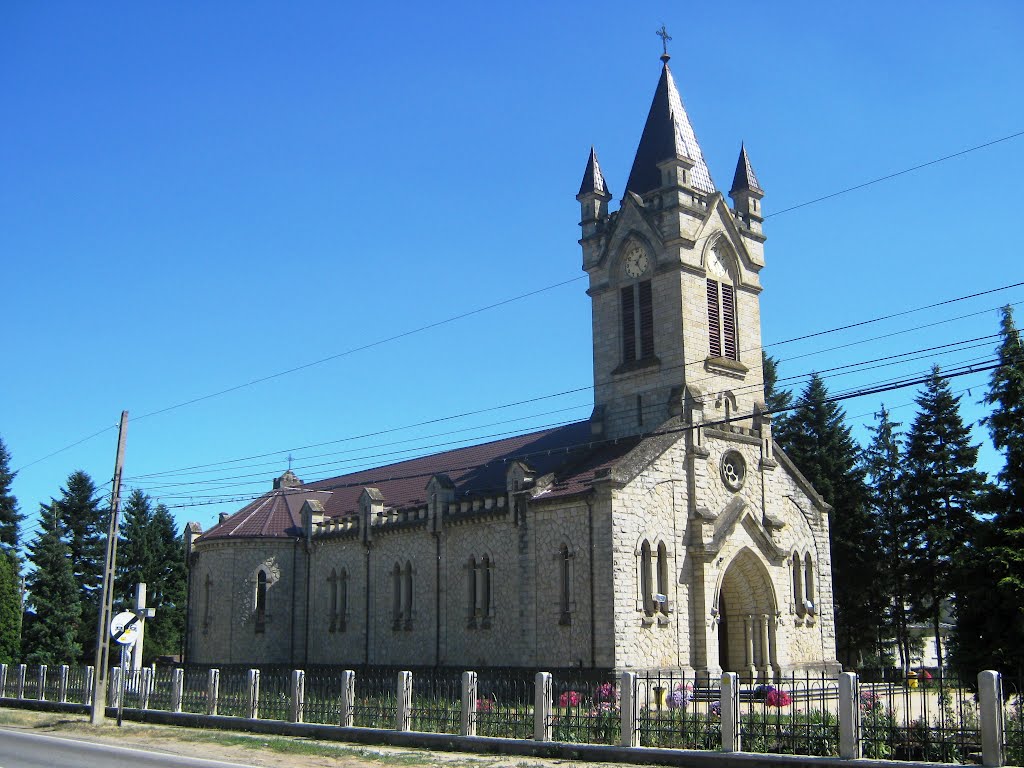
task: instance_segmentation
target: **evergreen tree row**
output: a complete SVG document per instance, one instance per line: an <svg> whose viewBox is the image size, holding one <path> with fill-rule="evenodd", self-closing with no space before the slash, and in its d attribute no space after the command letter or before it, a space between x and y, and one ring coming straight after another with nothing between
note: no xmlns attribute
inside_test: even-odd
<svg viewBox="0 0 1024 768"><path fill-rule="evenodd" d="M101 499L91 478L83 471L72 472L58 497L40 505L38 533L29 545L22 600L18 523L23 519L11 490L10 454L0 438L0 663L24 662L29 664L94 663L110 509ZM122 510L115 582L115 610L132 608L136 583L147 583L148 606L156 608L156 617L147 621L145 639L145 664L159 656L180 655L184 633L186 580L183 545L170 512L162 505L154 505L147 495L137 490L130 494Z"/></svg>

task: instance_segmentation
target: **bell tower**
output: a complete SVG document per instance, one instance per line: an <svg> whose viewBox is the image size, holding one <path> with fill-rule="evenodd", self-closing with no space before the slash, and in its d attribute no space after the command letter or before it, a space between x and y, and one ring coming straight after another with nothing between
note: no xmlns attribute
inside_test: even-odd
<svg viewBox="0 0 1024 768"><path fill-rule="evenodd" d="M671 417L685 416L692 405L702 407L704 422L720 420L748 427L764 400L759 302L759 270L764 266L761 201L764 195L743 145L729 195L736 206L731 209L714 183L664 53L661 73L618 211L609 212L610 193L595 151L591 149L580 190L583 268L588 273L592 312L595 407L591 422L595 435L617 437L655 431Z"/></svg>

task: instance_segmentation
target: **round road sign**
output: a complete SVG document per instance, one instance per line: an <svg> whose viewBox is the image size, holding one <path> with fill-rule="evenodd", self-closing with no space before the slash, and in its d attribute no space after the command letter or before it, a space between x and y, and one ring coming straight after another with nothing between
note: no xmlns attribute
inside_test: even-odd
<svg viewBox="0 0 1024 768"><path fill-rule="evenodd" d="M110 630L112 636L116 642L125 645L132 645L137 641L139 632L139 623L135 614L129 611L125 611L116 615L111 622Z"/></svg>

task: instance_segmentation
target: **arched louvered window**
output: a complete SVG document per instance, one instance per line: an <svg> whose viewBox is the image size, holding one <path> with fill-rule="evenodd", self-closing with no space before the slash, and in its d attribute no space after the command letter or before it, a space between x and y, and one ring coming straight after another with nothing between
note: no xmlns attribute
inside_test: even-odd
<svg viewBox="0 0 1024 768"><path fill-rule="evenodd" d="M738 361L736 322L735 288L730 284L707 278L708 323L709 331L709 355Z"/></svg>
<svg viewBox="0 0 1024 768"><path fill-rule="evenodd" d="M571 624L571 614L573 609L572 578L572 553L567 544L563 544L559 550L557 562L559 570L560 594L560 614L559 623L563 625Z"/></svg>
<svg viewBox="0 0 1024 768"><path fill-rule="evenodd" d="M620 303L622 326L622 349L623 363L654 358L654 333L653 300L651 281L646 280L620 288Z"/></svg>
<svg viewBox="0 0 1024 768"><path fill-rule="evenodd" d="M405 629L410 629L412 625L413 613L413 568L410 561L407 561L403 575L402 596L402 614L404 618L405 625Z"/></svg>

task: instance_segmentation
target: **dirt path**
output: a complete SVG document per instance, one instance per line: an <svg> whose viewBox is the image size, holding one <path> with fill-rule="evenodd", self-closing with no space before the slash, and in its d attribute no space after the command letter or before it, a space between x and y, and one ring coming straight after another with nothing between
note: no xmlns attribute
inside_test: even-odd
<svg viewBox="0 0 1024 768"><path fill-rule="evenodd" d="M549 768L574 764L567 761L514 756L480 756L393 747L370 747L298 738L247 734L169 726L149 725L126 722L119 728L114 723L98 727L90 725L85 716L43 713L0 708L0 727L24 730L87 741L146 749L167 754L207 758L269 768L381 768L385 765L433 768ZM604 763L587 763L594 768L620 768L620 764Z"/></svg>

